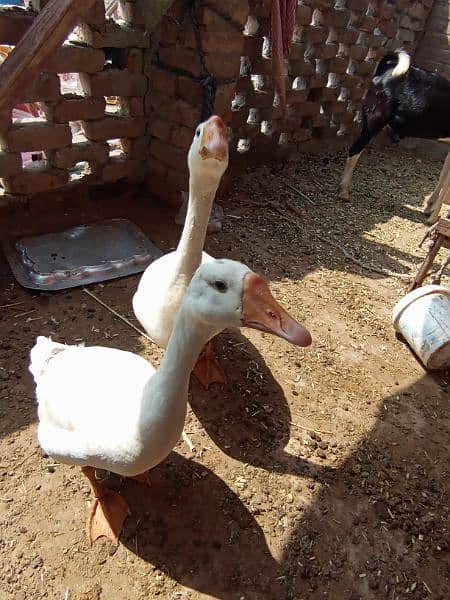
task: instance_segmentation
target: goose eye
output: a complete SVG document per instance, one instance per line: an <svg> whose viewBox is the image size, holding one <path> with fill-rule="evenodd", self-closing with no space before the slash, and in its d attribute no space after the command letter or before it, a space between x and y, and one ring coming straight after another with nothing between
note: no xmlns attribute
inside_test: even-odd
<svg viewBox="0 0 450 600"><path fill-rule="evenodd" d="M213 285L214 285L215 289L219 290L218 291L223 293L227 291L227 287L226 283L220 280L216 280Z"/></svg>
<svg viewBox="0 0 450 600"><path fill-rule="evenodd" d="M199 128L197 129L195 134L197 138L200 136L200 130Z"/></svg>

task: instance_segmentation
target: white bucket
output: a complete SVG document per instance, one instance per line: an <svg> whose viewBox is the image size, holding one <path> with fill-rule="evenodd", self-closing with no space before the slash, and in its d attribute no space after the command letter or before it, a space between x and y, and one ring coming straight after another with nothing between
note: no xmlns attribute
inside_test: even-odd
<svg viewBox="0 0 450 600"><path fill-rule="evenodd" d="M442 369L450 366L450 289L437 285L428 285L419 288L407 294L395 305L392 318L395 330L403 336L415 353L419 357L426 368L431 370Z"/></svg>

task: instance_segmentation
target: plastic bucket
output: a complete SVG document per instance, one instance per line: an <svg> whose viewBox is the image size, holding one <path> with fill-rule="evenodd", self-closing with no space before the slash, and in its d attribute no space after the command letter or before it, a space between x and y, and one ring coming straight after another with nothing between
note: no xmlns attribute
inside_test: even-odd
<svg viewBox="0 0 450 600"><path fill-rule="evenodd" d="M427 369L433 370L442 369L450 366L450 289L437 285L427 285L410 292L395 305L392 318L395 330L402 335Z"/></svg>

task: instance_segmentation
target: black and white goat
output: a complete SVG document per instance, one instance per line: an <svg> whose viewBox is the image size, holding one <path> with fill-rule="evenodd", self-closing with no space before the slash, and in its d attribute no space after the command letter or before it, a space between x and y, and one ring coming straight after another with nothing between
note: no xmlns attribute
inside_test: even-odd
<svg viewBox="0 0 450 600"><path fill-rule="evenodd" d="M402 49L385 56L378 64L363 103L363 126L360 136L349 148L348 157L342 179L339 197L344 200L348 200L351 188L353 172L361 154L371 139L387 125L400 137L414 137L434 139L450 137L450 82L442 76L410 64L410 56ZM431 224L438 218L442 203L443 192L450 183L450 151L445 161L437 187L428 199L425 211Z"/></svg>

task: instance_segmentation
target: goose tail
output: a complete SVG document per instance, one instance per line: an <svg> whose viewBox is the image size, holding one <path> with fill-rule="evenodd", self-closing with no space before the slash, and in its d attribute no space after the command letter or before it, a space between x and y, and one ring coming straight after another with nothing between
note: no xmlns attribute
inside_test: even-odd
<svg viewBox="0 0 450 600"><path fill-rule="evenodd" d="M36 383L37 383L39 377L44 373L46 366L51 358L66 348L65 345L53 341L50 337L38 336L35 344L30 352L30 362L29 369L33 376Z"/></svg>

